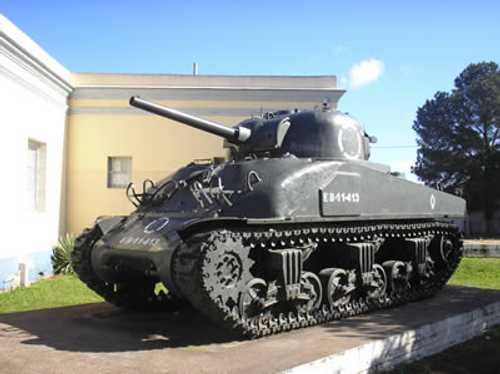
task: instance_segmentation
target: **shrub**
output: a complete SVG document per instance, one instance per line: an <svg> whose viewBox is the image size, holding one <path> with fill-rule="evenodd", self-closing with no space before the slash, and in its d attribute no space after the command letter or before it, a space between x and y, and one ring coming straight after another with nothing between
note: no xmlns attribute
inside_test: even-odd
<svg viewBox="0 0 500 374"><path fill-rule="evenodd" d="M71 260L71 256L75 243L76 236L69 234L64 235L66 236L61 236L58 241L58 245L53 248L51 258L52 266L54 274L69 274L73 273L73 270Z"/></svg>

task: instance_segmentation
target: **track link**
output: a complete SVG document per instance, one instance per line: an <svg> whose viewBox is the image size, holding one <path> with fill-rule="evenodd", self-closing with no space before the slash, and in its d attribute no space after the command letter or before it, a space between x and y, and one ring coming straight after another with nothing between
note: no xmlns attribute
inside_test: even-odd
<svg viewBox="0 0 500 374"><path fill-rule="evenodd" d="M462 246L459 234L455 226L449 223L433 222L422 222L418 223L389 223L358 225L340 224L328 226L298 228L271 228L264 231L245 229L222 229L196 234L186 239L186 245L180 247L175 254L172 265L174 280L183 295L197 309L218 324L240 335L255 338L349 317L379 309L391 307L433 296L444 286L459 264L462 256ZM206 280L210 275L207 271L207 259L222 246L240 248L279 248L299 246L310 241L318 243L347 242L353 243L380 238L412 238L443 234L454 238L455 249L448 263L423 284L418 287L409 287L405 293L390 293L375 300L362 297L355 297L347 304L334 310L324 305L314 312L294 311L276 314L268 313L249 318L242 318L235 303L227 303L219 297L215 297L213 283Z"/></svg>

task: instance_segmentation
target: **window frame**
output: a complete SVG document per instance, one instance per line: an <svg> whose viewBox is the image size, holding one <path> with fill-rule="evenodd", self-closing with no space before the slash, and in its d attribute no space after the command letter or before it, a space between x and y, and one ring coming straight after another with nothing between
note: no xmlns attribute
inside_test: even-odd
<svg viewBox="0 0 500 374"><path fill-rule="evenodd" d="M133 161L132 156L107 156L107 178L106 185L108 189L125 189L129 184L132 180L132 165ZM114 165L113 161L117 161L118 159L121 163L124 161L128 162L125 168L121 165L119 170L114 170ZM122 174L127 178L127 182L118 184L115 180L115 176Z"/></svg>
<svg viewBox="0 0 500 374"><path fill-rule="evenodd" d="M32 138L28 138L28 145L27 149L28 153L27 172L27 192L30 210L37 212L46 212L47 186L47 143ZM34 152L35 158L32 168L30 159L32 156L31 152Z"/></svg>

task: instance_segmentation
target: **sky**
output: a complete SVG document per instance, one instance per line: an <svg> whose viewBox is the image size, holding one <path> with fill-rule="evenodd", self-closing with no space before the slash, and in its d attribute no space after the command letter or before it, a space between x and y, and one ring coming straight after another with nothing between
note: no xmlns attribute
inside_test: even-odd
<svg viewBox="0 0 500 374"><path fill-rule="evenodd" d="M42 1L0 0L0 11L68 69L75 72L174 73L191 74L193 61L199 63L199 74L308 75L337 75L340 86L348 90L339 103L339 109L354 116L364 124L368 133L377 137L379 141L372 149L372 161L390 164L393 169L404 172L412 179L409 170L416 158L416 135L411 128L418 108L438 91L451 91L455 77L470 63L489 61L500 63L500 0L417 1L259 1L180 1L95 1Z"/></svg>

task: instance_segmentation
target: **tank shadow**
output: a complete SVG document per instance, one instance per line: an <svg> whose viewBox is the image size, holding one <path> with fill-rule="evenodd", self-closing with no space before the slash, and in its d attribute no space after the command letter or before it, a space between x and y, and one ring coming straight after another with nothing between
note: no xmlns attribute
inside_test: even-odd
<svg viewBox="0 0 500 374"><path fill-rule="evenodd" d="M307 356L315 351L330 353L340 341L338 349L351 347L362 342L384 338L410 330L426 324L442 320L449 316L472 310L495 301L500 301L500 291L447 286L434 297L421 302L409 304L392 309L382 310L340 321L331 322L315 327L288 332L258 340L256 344L241 339L220 328L192 309L186 309L173 313L142 313L125 311L104 303L75 306L27 312L0 315L0 342L6 343L41 346L46 346L59 351L101 353L157 350L180 347L195 351L213 351L227 348L231 351L259 351L260 347L286 347L287 351L297 357ZM404 341L395 340L385 347L380 356L382 360L387 352L399 349L411 350L415 348L406 346ZM302 349L306 341L311 351Z"/></svg>
<svg viewBox="0 0 500 374"><path fill-rule="evenodd" d="M219 328L207 319L190 308L186 308L176 312L164 313L159 312L147 313L127 311L116 308L106 303L91 304L0 315L0 338L13 338L22 344L33 345L44 345L61 351L90 352L111 352L140 351L179 347L184 347L235 342L239 338Z"/></svg>

